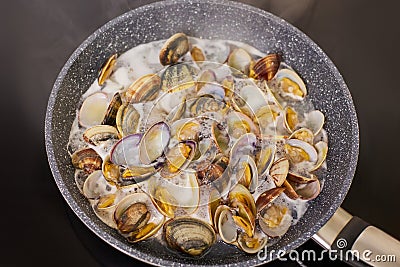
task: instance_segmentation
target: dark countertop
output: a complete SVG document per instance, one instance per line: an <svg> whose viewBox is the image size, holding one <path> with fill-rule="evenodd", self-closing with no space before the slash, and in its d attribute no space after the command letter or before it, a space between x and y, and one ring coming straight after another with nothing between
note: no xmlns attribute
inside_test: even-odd
<svg viewBox="0 0 400 267"><path fill-rule="evenodd" d="M54 182L47 163L44 145L44 119L47 99L57 74L69 56L82 41L99 27L114 17L136 7L153 1L105 0L34 0L28 1L16 0L2 3L1 52L3 61L1 65L2 117L3 163L2 194L4 214L1 221L1 239L0 266L44 265L67 266L91 266L108 265L103 258L113 259L115 266L130 263L137 265L112 248L96 240L68 209ZM344 208L400 239L399 190L400 186L399 161L400 142L395 139L400 131L400 113L399 108L400 90L398 82L400 55L399 1L331 0L296 0L252 1L245 2L267 10L284 18L305 32L328 54L344 77L353 96L359 119L361 144L359 162L351 190L343 204ZM316 246L310 242L307 247Z"/></svg>

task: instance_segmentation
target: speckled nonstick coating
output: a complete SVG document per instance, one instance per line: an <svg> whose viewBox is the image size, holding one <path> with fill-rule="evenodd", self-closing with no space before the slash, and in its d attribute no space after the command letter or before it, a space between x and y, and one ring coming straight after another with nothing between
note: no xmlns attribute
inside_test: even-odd
<svg viewBox="0 0 400 267"><path fill-rule="evenodd" d="M189 35L199 37L238 40L254 46L262 51L268 52L281 51L287 63L296 69L304 79L309 89L309 96L317 109L321 110L327 117L325 127L328 133L330 150L327 159L328 170L321 175L325 176L325 183L321 194L314 200L301 220L287 232L281 240L269 249L289 251L298 247L319 230L341 204L350 186L356 167L359 143L357 117L350 93L342 77L332 62L318 46L302 32L278 17L259 9L236 2L214 1L181 1L160 2L135 9L111 21L92 34L71 56L61 71L55 83L49 99L45 125L45 139L49 163L55 180L62 194L76 215L94 232L102 239L117 249L133 257L152 264L163 265L228 265L247 266L261 264L256 255L246 255L234 247L218 243L203 257L198 259L181 258L153 240L130 244L115 231L104 224L95 216L86 200L79 192L74 182L74 171L66 149L69 133L81 95L96 78L99 67L112 53L121 53L139 44L166 38L177 32L184 32ZM267 261L277 258L275 252Z"/></svg>

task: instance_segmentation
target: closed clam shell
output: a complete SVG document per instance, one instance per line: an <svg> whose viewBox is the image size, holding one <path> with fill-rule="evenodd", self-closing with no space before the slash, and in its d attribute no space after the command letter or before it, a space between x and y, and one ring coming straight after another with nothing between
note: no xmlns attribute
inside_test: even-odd
<svg viewBox="0 0 400 267"><path fill-rule="evenodd" d="M198 256L202 255L215 243L216 239L216 234L212 226L205 222L201 220L189 217L180 217L167 221L164 225L164 236L168 246L181 252L188 254L192 256Z"/></svg>
<svg viewBox="0 0 400 267"><path fill-rule="evenodd" d="M214 71L210 69L208 69L203 71L198 75L196 86L196 91L199 91L205 84L215 82L216 80L216 75Z"/></svg>
<svg viewBox="0 0 400 267"><path fill-rule="evenodd" d="M161 79L161 87L162 91L167 92L172 92L183 91L196 85L196 81L194 80L197 75L199 71L196 66L192 63L188 63L184 62L186 63L181 63L170 66L166 68L162 74Z"/></svg>
<svg viewBox="0 0 400 267"><path fill-rule="evenodd" d="M189 41L187 36L183 33L176 33L167 40L161 49L160 52L159 58L162 65L171 65L177 63L180 58L189 51Z"/></svg>
<svg viewBox="0 0 400 267"><path fill-rule="evenodd" d="M193 60L197 62L201 62L206 60L205 54L204 53L201 48L197 47L198 46L193 46L190 52Z"/></svg>

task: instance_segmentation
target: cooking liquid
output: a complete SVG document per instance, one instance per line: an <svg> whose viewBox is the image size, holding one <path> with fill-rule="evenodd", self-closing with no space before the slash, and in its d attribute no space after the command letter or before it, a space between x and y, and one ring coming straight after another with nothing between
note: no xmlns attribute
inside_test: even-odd
<svg viewBox="0 0 400 267"><path fill-rule="evenodd" d="M144 75L159 72L165 68L159 62L159 51L166 40L161 40L139 45L131 49L119 56L113 73L103 86L99 86L96 80L82 96L82 100L88 96L96 92L103 92L107 94L110 100L115 92L125 89L134 81ZM240 42L224 40L208 40L189 37L190 43L202 48L208 61L223 63L226 59L232 47L241 47L247 51L256 59L266 55L255 48ZM86 129L79 125L77 116L73 122L70 134L68 149L71 154L78 149L89 146L96 150L103 160L110 151L111 145L94 147L96 146L89 145L83 140L82 135ZM296 224L306 211L308 206L308 202L300 199L296 200L289 199L284 193L274 203L282 203L288 206L292 213L292 225ZM205 186L201 186L200 193L200 202L201 204L194 214L189 215L210 223L212 222L208 211L209 187ZM259 178L259 186L253 194L255 200L263 192L275 186L271 178L263 176ZM153 106L153 102L135 104L135 108L142 115L150 113ZM304 113L314 110L312 103L306 99L295 108ZM227 75L226 68L221 68L220 71L216 70L217 81ZM138 131L143 133L151 123L140 125ZM154 237L164 244L160 230ZM183 57L183 61L191 61L190 52ZM146 181L141 183L142 189L146 192L147 186ZM211 135L205 130L209 127L203 127L203 136ZM156 117L154 122L165 120L162 116ZM278 143L277 152L283 149ZM284 135L278 129L277 134ZM283 101L282 106L287 105ZM322 187L323 181L320 182ZM271 245L270 241L267 245Z"/></svg>

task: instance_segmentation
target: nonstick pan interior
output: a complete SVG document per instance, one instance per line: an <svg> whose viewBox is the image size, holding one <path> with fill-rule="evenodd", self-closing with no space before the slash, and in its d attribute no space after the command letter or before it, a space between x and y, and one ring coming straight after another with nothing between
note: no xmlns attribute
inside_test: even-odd
<svg viewBox="0 0 400 267"><path fill-rule="evenodd" d="M322 174L325 180L322 192L316 199L310 202L310 207L299 223L292 227L279 242L268 248L288 251L299 246L312 236L330 217L342 202L350 186L356 166L358 153L358 127L356 115L351 96L339 72L322 50L305 35L295 28L281 19L264 11L240 3L220 1L165 1L135 9L109 22L93 34L75 51L61 71L56 81L49 100L46 121L46 144L49 161L56 183L67 202L80 219L101 238L112 246L131 256L153 264L164 265L179 264L220 265L231 264L240 266L262 264L256 255L247 255L232 247L221 243L214 246L209 253L199 260L179 257L152 239L134 244L129 244L115 231L104 224L95 216L86 200L79 192L74 182L73 176L74 170L70 162L70 158L66 150L69 132L81 95L96 78L97 71L106 58L116 52L121 53L139 44L166 38L177 32L183 32L192 36L211 39L229 39L245 42L265 52L283 52L284 60L300 74L308 86L309 96L316 108L322 111L327 118L325 126L329 137L329 151L327 159L328 170ZM273 260L277 255L273 253L267 260Z"/></svg>

